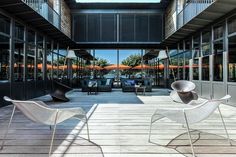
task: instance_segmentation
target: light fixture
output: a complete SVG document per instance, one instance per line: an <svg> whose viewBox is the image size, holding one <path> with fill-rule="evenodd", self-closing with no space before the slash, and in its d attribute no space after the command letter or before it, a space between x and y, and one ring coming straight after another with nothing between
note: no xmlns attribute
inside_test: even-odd
<svg viewBox="0 0 236 157"><path fill-rule="evenodd" d="M77 57L74 50L68 50L68 52L66 58L73 59L73 58L77 58Z"/></svg>
<svg viewBox="0 0 236 157"><path fill-rule="evenodd" d="M166 50L160 50L157 58L159 59L159 60L168 58L168 56Z"/></svg>

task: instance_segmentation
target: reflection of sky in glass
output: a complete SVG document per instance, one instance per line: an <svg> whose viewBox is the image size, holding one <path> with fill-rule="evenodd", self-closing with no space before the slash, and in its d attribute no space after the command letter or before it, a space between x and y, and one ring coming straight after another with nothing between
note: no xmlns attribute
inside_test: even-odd
<svg viewBox="0 0 236 157"><path fill-rule="evenodd" d="M161 0L76 0L77 3L160 3Z"/></svg>
<svg viewBox="0 0 236 157"><path fill-rule="evenodd" d="M95 52L95 56L96 58L105 59L111 64L117 64L117 50L96 50ZM119 50L119 64L121 64L121 62L129 56L133 54L141 54L141 50Z"/></svg>

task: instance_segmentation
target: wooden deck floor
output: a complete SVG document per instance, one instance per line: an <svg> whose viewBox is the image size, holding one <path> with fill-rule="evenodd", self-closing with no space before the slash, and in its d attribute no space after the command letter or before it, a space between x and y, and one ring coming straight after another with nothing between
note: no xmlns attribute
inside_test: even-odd
<svg viewBox="0 0 236 157"><path fill-rule="evenodd" d="M50 96L44 96L36 100L42 100L54 107L63 107L80 106L89 112L90 117L89 121L91 142L87 141L86 128L78 121L73 119L65 122L59 125L56 134L56 138L53 150L53 156L58 157L178 157L191 156L191 151L188 145L189 144L185 128L167 119L163 119L155 123L153 130L152 143L148 143L148 133L150 118L156 108L164 106L167 107L180 105L172 102L169 97L167 90L157 90L144 96L137 96L133 93L123 93L120 91L114 91L111 93L100 93L97 95L86 95L86 93L76 92L69 93L68 96L71 100L70 102L57 104L51 102ZM51 133L49 127L33 123L28 120L18 111L14 118L4 149L0 151L0 157L43 157L48 155ZM225 137L224 131L219 119L219 115L216 111L209 119L191 127L194 140L195 150L198 157L236 157L236 146L229 146ZM236 140L236 108L230 106L222 105L221 107L231 139ZM1 140L11 112L12 106L8 106L0 109L0 138Z"/></svg>

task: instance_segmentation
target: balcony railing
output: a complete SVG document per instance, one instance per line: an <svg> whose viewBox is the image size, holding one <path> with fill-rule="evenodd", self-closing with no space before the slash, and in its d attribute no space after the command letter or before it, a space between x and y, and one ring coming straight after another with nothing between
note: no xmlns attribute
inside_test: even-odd
<svg viewBox="0 0 236 157"><path fill-rule="evenodd" d="M43 17L57 28L60 29L60 16L54 9L49 6L47 2L44 1L46 0L21 0L33 9Z"/></svg>
<svg viewBox="0 0 236 157"><path fill-rule="evenodd" d="M184 8L177 16L177 29L181 28L183 26L195 17L216 1L217 0L190 0L186 6Z"/></svg>

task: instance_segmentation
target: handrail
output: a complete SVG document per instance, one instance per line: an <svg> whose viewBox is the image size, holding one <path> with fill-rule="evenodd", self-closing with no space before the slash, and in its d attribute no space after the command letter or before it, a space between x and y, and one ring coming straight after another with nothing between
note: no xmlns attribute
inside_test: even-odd
<svg viewBox="0 0 236 157"><path fill-rule="evenodd" d="M216 1L218 0L191 0L184 6L183 10L178 13L177 18L177 29L179 29L203 11Z"/></svg>
<svg viewBox="0 0 236 157"><path fill-rule="evenodd" d="M59 14L51 7L48 4L45 0L22 0L22 1L33 9L43 17L49 22L54 25L54 26L60 30L61 30L60 25L61 18Z"/></svg>

